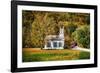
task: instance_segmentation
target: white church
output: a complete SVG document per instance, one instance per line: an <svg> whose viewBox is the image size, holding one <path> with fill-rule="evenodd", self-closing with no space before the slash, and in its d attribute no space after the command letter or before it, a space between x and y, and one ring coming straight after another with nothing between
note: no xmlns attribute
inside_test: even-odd
<svg viewBox="0 0 100 73"><path fill-rule="evenodd" d="M49 35L45 37L45 42L44 49L64 49L64 27L62 28L60 28L59 33L59 35Z"/></svg>

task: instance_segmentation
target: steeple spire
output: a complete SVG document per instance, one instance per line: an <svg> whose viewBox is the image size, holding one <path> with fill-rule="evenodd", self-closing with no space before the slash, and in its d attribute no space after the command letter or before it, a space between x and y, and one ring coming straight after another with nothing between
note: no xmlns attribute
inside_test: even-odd
<svg viewBox="0 0 100 73"><path fill-rule="evenodd" d="M61 28L61 26L59 32L59 37L62 38L64 38L64 27Z"/></svg>

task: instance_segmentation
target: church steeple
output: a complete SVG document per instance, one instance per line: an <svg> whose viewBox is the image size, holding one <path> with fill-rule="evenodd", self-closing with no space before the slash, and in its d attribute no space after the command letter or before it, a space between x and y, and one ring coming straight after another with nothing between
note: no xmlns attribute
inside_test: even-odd
<svg viewBox="0 0 100 73"><path fill-rule="evenodd" d="M64 38L64 27L61 28L61 26L59 32L59 37L62 38Z"/></svg>

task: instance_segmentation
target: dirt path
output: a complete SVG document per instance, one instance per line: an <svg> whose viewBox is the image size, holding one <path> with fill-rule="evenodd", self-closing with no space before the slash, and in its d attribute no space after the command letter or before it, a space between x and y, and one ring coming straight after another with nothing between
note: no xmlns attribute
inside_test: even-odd
<svg viewBox="0 0 100 73"><path fill-rule="evenodd" d="M71 49L74 50L79 50L83 51L90 52L90 49L82 48L77 46Z"/></svg>

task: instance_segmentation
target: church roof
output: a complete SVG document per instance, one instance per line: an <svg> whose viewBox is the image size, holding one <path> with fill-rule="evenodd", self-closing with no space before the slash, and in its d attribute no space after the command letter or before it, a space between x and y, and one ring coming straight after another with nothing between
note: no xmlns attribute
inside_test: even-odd
<svg viewBox="0 0 100 73"><path fill-rule="evenodd" d="M62 40L64 38L62 38L57 35L49 35L48 37L47 35L45 39L48 40L53 40L51 41L56 40Z"/></svg>

